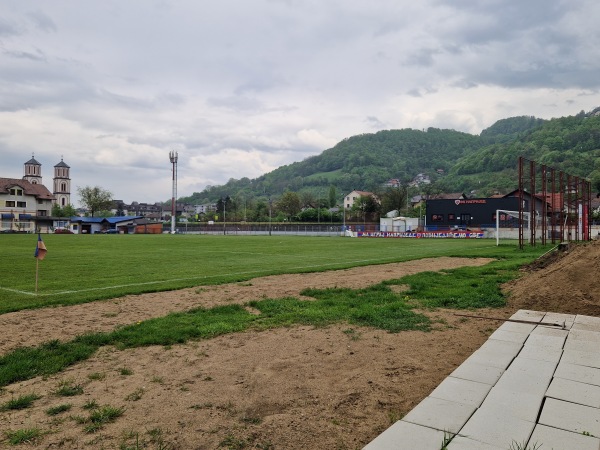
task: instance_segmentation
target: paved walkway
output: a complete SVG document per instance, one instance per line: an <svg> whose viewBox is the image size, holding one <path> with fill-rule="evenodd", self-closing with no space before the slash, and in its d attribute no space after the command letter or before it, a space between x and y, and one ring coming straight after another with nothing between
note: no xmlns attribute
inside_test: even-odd
<svg viewBox="0 0 600 450"><path fill-rule="evenodd" d="M366 446L364 450L493 450L600 450L600 318L520 310L510 319L532 321L538 324L506 322L495 331L486 342L449 376L426 398L402 419L394 424Z"/></svg>

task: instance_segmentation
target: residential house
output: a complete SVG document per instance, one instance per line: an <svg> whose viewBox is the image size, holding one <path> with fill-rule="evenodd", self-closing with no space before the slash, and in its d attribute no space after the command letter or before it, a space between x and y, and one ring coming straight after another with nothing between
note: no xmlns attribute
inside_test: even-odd
<svg viewBox="0 0 600 450"><path fill-rule="evenodd" d="M151 220L158 221L162 220L163 214L163 208L161 203L156 203L152 204L134 201L126 208L123 210L127 210L129 214L144 217Z"/></svg>
<svg viewBox="0 0 600 450"><path fill-rule="evenodd" d="M52 226L51 210L54 199L52 194L46 187L41 184L35 184L22 179L4 178L0 178L0 212L1 216L0 231L5 232L34 232L38 231L47 232Z"/></svg>
<svg viewBox="0 0 600 450"><path fill-rule="evenodd" d="M379 202L378 197L374 193L366 191L354 190L347 195L344 199L344 207L347 211L352 208L356 200L360 197L371 197L375 199L375 201Z"/></svg>

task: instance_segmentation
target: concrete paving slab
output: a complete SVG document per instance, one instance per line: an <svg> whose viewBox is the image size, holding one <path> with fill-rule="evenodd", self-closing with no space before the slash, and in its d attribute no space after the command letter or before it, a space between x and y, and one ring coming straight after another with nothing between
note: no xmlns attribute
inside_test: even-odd
<svg viewBox="0 0 600 450"><path fill-rule="evenodd" d="M449 376L453 377L473 381L490 385L494 385L501 376L504 370L499 368L466 361L453 371Z"/></svg>
<svg viewBox="0 0 600 450"><path fill-rule="evenodd" d="M579 351L593 353L597 353L598 351L599 344L595 342L581 340L569 339L568 337L564 344L563 349L566 351Z"/></svg>
<svg viewBox="0 0 600 450"><path fill-rule="evenodd" d="M430 397L442 399L464 404L471 405L478 407L482 404L492 386L491 385L449 376L430 394Z"/></svg>
<svg viewBox="0 0 600 450"><path fill-rule="evenodd" d="M571 329L574 330L579 330L596 331L596 332L600 331L598 328L595 324L580 324L574 323Z"/></svg>
<svg viewBox="0 0 600 450"><path fill-rule="evenodd" d="M594 436L600 436L600 409L550 398L546 398L539 420L539 424L574 432L577 433L588 433Z"/></svg>
<svg viewBox="0 0 600 450"><path fill-rule="evenodd" d="M525 333L509 331L498 329L488 338L505 341L516 342L522 344L525 342L529 335L529 333Z"/></svg>
<svg viewBox="0 0 600 450"><path fill-rule="evenodd" d="M550 336L546 335L539 334L535 334L531 333L525 343L526 346L533 345L539 347L546 347L554 349L563 349L565 342L565 337Z"/></svg>
<svg viewBox="0 0 600 450"><path fill-rule="evenodd" d="M439 450L444 439L445 435L443 431L441 431L402 421L398 421L372 441L362 450L413 450L417 449L430 450Z"/></svg>
<svg viewBox="0 0 600 450"><path fill-rule="evenodd" d="M565 329L556 328L544 326L539 326L531 332L525 344L527 346L534 345L540 347L546 347L556 349L562 349L566 339L569 334L569 331Z"/></svg>
<svg viewBox="0 0 600 450"><path fill-rule="evenodd" d="M499 415L506 417L508 416L535 423L542 405L543 395L538 392L534 393L529 393L522 391L513 391L509 389L494 387L490 392L481 408L487 408L497 411Z"/></svg>
<svg viewBox="0 0 600 450"><path fill-rule="evenodd" d="M593 342L597 344L600 343L600 331L593 331L581 329L572 329L569 334L569 339L584 341L588 341Z"/></svg>
<svg viewBox="0 0 600 450"><path fill-rule="evenodd" d="M534 345L533 344L527 345L527 342L521 351L518 356L518 358L526 358L531 360L535 360L551 362L556 363L560 360L563 354L562 348L556 348L544 346Z"/></svg>
<svg viewBox="0 0 600 450"><path fill-rule="evenodd" d="M508 341L502 341L494 339L488 339L485 343L466 360L467 361L483 365L488 365L502 369L506 369L522 348L522 344Z"/></svg>
<svg viewBox="0 0 600 450"><path fill-rule="evenodd" d="M553 323L564 321L566 329L537 325L506 322L474 353L401 421L406 424L393 426L365 448L369 450L404 449L439 449L448 433L458 433L447 447L452 450L492 450L514 448L515 444L541 444L545 449L600 450L600 427L600 317L577 316L521 310L513 315L514 319ZM414 433L407 426L418 427ZM431 446L425 443L428 438ZM377 447L371 445L380 442Z"/></svg>
<svg viewBox="0 0 600 450"><path fill-rule="evenodd" d="M538 448L533 445L539 445L540 450L546 449L559 450L598 450L600 447L600 439L559 429L538 424L535 428L529 441L529 448Z"/></svg>
<svg viewBox="0 0 600 450"><path fill-rule="evenodd" d="M524 320L536 322L541 322L543 318L546 314L545 312L526 310L519 310L510 317L510 319L515 320Z"/></svg>
<svg viewBox="0 0 600 450"><path fill-rule="evenodd" d="M437 398L427 397L408 413L402 420L410 423L453 433L457 433L463 426L475 411L476 407L474 406Z"/></svg>
<svg viewBox="0 0 600 450"><path fill-rule="evenodd" d="M581 315L576 315L574 327L577 329L582 329L595 330L600 331L600 317Z"/></svg>
<svg viewBox="0 0 600 450"><path fill-rule="evenodd" d="M592 367L600 368L600 352L591 352L572 350L563 354L561 361L567 363L585 366Z"/></svg>
<svg viewBox="0 0 600 450"><path fill-rule="evenodd" d="M457 436L445 447L449 450L507 450L504 448L495 446L481 442L470 439L466 437L461 436Z"/></svg>
<svg viewBox="0 0 600 450"><path fill-rule="evenodd" d="M561 361L556 370L554 376L556 378L562 378L589 384L600 386L600 369L593 367L572 364Z"/></svg>
<svg viewBox="0 0 600 450"><path fill-rule="evenodd" d="M513 442L524 442L528 440L533 430L535 423L530 421L523 420L513 416L505 414L504 410L497 408L485 407L486 401L483 406L477 410L460 432L460 435L476 441L482 442L493 446L497 446L501 448L508 449Z"/></svg>
<svg viewBox="0 0 600 450"><path fill-rule="evenodd" d="M521 352L518 357L514 360L506 371L503 377L509 378L518 377L524 375L529 377L541 379L546 381L549 383L556 369L558 362L550 361L537 360L526 358Z"/></svg>
<svg viewBox="0 0 600 450"><path fill-rule="evenodd" d="M598 408L600 408L600 386L596 386L589 384L579 382L560 378L554 378L551 383L545 395L548 397L556 399Z"/></svg>
<svg viewBox="0 0 600 450"><path fill-rule="evenodd" d="M552 327L544 326L540 326L535 327L537 328L530 333L532 335L539 335L557 338L562 338L564 341L569 334L569 330Z"/></svg>
<svg viewBox="0 0 600 450"><path fill-rule="evenodd" d="M559 313L547 312L543 318L542 322L547 323L559 323L564 324L566 329L570 329L573 325L575 320L576 315L572 314L563 314Z"/></svg>
<svg viewBox="0 0 600 450"><path fill-rule="evenodd" d="M505 322L497 329L499 330L508 331L518 333L524 333L528 334L535 329L537 325L533 324L528 324L513 322Z"/></svg>

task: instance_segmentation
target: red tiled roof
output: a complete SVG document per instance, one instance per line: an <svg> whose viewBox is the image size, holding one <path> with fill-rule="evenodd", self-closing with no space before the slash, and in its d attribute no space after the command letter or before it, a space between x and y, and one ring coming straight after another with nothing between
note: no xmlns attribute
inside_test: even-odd
<svg viewBox="0 0 600 450"><path fill-rule="evenodd" d="M14 187L18 187L22 188L25 194L34 196L39 199L53 200L55 198L50 191L44 186L40 184L33 184L25 180L21 179L4 178L0 178L0 192L4 193L8 193L9 189Z"/></svg>

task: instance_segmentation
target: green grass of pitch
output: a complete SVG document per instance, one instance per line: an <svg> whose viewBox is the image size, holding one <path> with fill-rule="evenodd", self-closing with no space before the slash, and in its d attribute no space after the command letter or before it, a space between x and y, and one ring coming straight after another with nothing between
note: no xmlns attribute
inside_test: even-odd
<svg viewBox="0 0 600 450"><path fill-rule="evenodd" d="M131 294L169 290L201 285L243 281L259 276L287 273L313 272L442 256L487 257L505 258L522 257L523 253L513 244L496 247L492 240L410 239L378 239L329 237L278 236L148 235L42 235L48 251L46 258L39 262L38 291L35 295L35 279L36 261L33 256L37 235L0 235L0 314L28 308L81 303ZM542 248L530 250L526 259L542 253Z"/></svg>

